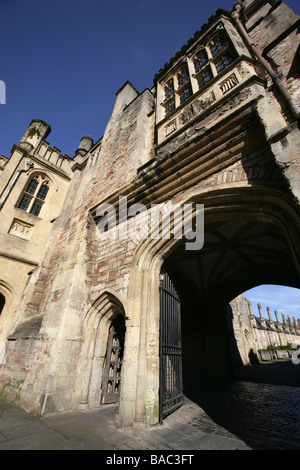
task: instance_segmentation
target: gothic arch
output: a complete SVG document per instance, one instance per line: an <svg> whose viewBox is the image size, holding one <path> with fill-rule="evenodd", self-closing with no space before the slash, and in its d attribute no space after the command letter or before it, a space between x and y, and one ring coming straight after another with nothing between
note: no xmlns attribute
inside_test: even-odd
<svg viewBox="0 0 300 470"><path fill-rule="evenodd" d="M100 405L101 392L103 368L106 350L108 333L111 323L121 314L125 319L125 300L123 296L110 290L106 290L95 300L87 312L84 319L84 340L82 356L83 378L81 398L80 402L83 407L96 407Z"/></svg>
<svg viewBox="0 0 300 470"><path fill-rule="evenodd" d="M14 294L14 292L11 286L6 282L2 280L0 280L0 293L4 299L4 303L3 303L1 311L1 314L3 314L4 309L5 305L11 304L13 300Z"/></svg>
<svg viewBox="0 0 300 470"><path fill-rule="evenodd" d="M4 295L0 292L0 316L2 313L3 309L5 305L6 300Z"/></svg>
<svg viewBox="0 0 300 470"><path fill-rule="evenodd" d="M53 176L48 174L50 172L47 172L42 169L33 168L26 176L26 180L23 185L23 188L17 199L16 203L16 207L24 211L37 216L40 216L40 212L44 211L43 207L48 202L52 192L58 190L57 183Z"/></svg>
<svg viewBox="0 0 300 470"><path fill-rule="evenodd" d="M55 187L55 191L59 190L58 189L58 186L57 181L53 174L52 173L41 168L37 168L33 167L27 174L27 181L29 181L36 176L38 176L40 175L48 179L49 179L50 183Z"/></svg>
<svg viewBox="0 0 300 470"><path fill-rule="evenodd" d="M163 262L180 246L182 240L155 240L147 238L137 246L131 268L128 290L127 309L130 313L135 331L135 341L128 340L134 335L129 327L127 333L126 349L131 349L131 357L135 358L126 366L126 375L132 379L136 377L134 404L128 406L126 402L132 394L132 386L127 382L123 384L124 401L120 403L119 416L119 425L141 425L158 423L159 353L159 342L158 338L160 310L159 301L159 276ZM238 183L220 185L211 190L194 190L180 203L195 202L204 204L205 212L205 225L213 222L222 221L240 220L267 223L280 229L284 236L292 257L298 283L300 270L300 232L299 215L291 198L285 193L275 188ZM243 291L229 293L230 300ZM239 289L246 288L240 283Z"/></svg>

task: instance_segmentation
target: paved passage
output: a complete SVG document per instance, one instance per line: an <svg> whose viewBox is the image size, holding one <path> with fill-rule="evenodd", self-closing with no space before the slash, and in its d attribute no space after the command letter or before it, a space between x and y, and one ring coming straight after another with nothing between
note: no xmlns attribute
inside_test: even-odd
<svg viewBox="0 0 300 470"><path fill-rule="evenodd" d="M155 426L145 430L127 429L116 429L114 425L114 417L117 410L116 406L108 406L99 410L95 411L65 413L39 418L31 414L0 399L0 450L102 450L153 450L195 450L200 449L223 450L248 449L247 445L231 433L211 421L200 407L187 399L184 406L165 420L164 424Z"/></svg>
<svg viewBox="0 0 300 470"><path fill-rule="evenodd" d="M120 450L179 451L207 450L300 449L300 401L298 384L300 367L285 364L276 369L279 380L275 380L270 368L263 374L263 364L238 372L232 382L220 385L203 386L197 396L186 398L183 407L165 419L164 424L142 430L130 429L115 429L114 418L117 411L117 406L107 406L97 410L56 414L40 418L0 398L0 450L107 450L116 451ZM259 374L264 375L264 384Z"/></svg>

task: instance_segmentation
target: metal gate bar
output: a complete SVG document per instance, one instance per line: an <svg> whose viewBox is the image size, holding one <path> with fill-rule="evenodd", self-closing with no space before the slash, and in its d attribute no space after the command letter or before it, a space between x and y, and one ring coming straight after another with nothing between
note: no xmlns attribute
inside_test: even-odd
<svg viewBox="0 0 300 470"><path fill-rule="evenodd" d="M181 323L180 300L173 284L168 274L166 272L161 280L160 291L160 423L167 416L180 407L183 402L182 363L181 334Z"/></svg>

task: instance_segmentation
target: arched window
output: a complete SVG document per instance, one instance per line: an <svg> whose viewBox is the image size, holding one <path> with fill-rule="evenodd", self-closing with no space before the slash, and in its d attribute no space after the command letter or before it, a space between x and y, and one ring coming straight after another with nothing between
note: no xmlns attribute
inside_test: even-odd
<svg viewBox="0 0 300 470"><path fill-rule="evenodd" d="M214 37L214 38L210 43L209 45L211 53L213 57L217 54L222 50L227 47L228 43L228 42L224 35L222 35L218 34L218 35Z"/></svg>
<svg viewBox="0 0 300 470"><path fill-rule="evenodd" d="M195 56L193 60L194 62L195 72L197 72L208 64L208 57L207 53L205 49L200 49L198 53Z"/></svg>
<svg viewBox="0 0 300 470"><path fill-rule="evenodd" d="M5 299L4 295L0 293L0 316L2 312L5 304Z"/></svg>
<svg viewBox="0 0 300 470"><path fill-rule="evenodd" d="M49 190L50 184L49 179L46 177L41 175L37 175L31 178L25 190L17 207L22 210L34 215L38 216L46 199Z"/></svg>

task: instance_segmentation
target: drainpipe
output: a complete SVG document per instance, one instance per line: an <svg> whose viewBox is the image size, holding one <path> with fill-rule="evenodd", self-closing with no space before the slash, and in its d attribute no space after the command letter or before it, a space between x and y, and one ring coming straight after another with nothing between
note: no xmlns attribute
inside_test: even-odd
<svg viewBox="0 0 300 470"><path fill-rule="evenodd" d="M280 92L284 99L287 103L295 118L299 120L300 114L300 110L299 106L295 105L290 95L283 85L278 76L274 71L270 65L264 58L256 47L252 42L242 23L240 19L240 10L242 9L242 5L239 0L235 5L235 9L231 15L235 22L237 28L240 34L245 42L247 46L252 52L263 66L270 76L274 84Z"/></svg>
<svg viewBox="0 0 300 470"><path fill-rule="evenodd" d="M26 174L32 167L33 169L34 164L31 162L27 162L28 169L22 169L18 170L12 182L0 202L0 210L1 210L6 200L11 192L17 181L21 173L25 172Z"/></svg>

